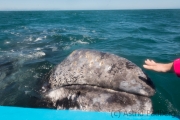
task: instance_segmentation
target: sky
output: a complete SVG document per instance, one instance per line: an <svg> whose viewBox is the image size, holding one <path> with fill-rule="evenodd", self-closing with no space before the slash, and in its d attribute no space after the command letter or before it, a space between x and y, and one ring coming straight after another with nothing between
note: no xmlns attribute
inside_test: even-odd
<svg viewBox="0 0 180 120"><path fill-rule="evenodd" d="M180 0L0 0L0 11L19 10L105 10L124 9L180 9Z"/></svg>

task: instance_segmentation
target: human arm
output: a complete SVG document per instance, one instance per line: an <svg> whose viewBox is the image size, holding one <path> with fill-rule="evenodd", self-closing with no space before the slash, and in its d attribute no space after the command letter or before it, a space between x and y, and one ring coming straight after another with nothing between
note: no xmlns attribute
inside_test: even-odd
<svg viewBox="0 0 180 120"><path fill-rule="evenodd" d="M169 63L158 63L153 60L151 60L147 59L146 61L145 59L145 64L142 66L146 69L153 70L157 72L166 72L173 71L173 62Z"/></svg>
<svg viewBox="0 0 180 120"><path fill-rule="evenodd" d="M174 62L166 63L158 63L152 60L147 59L146 61L145 59L145 64L142 66L146 69L153 70L159 72L165 72L174 71L177 76L180 77L180 58L173 61Z"/></svg>

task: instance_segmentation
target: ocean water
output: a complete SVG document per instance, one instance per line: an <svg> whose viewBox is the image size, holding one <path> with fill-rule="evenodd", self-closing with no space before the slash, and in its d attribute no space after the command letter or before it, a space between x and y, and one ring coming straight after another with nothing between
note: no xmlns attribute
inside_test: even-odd
<svg viewBox="0 0 180 120"><path fill-rule="evenodd" d="M180 79L173 73L159 73L147 70L142 68L145 59L149 58L159 62L170 62L179 57L180 57L180 10L116 10L112 11L107 11L3 11L0 12L0 89L0 105L9 106L34 107L39 107L33 104L34 100L32 96L29 93L36 90L39 84L39 82L53 67L59 63L74 50L83 48L88 49L93 49L111 53L124 57L133 62L143 69L143 71L151 78L156 88L156 93L152 98L154 113L157 114L180 114Z"/></svg>

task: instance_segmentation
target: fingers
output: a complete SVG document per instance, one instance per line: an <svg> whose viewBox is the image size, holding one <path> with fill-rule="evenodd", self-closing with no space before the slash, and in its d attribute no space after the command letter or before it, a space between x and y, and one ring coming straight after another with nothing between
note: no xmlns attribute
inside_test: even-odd
<svg viewBox="0 0 180 120"><path fill-rule="evenodd" d="M157 63L153 60L150 61L154 64L155 64Z"/></svg>
<svg viewBox="0 0 180 120"><path fill-rule="evenodd" d="M144 65L143 66L145 69L154 70L154 67L156 66Z"/></svg>
<svg viewBox="0 0 180 120"><path fill-rule="evenodd" d="M157 63L152 60L147 59L146 61L145 59L145 64L148 65L154 65L152 66L157 65L155 64Z"/></svg>
<svg viewBox="0 0 180 120"><path fill-rule="evenodd" d="M145 61L145 65L142 66L146 69L153 70L157 69L156 68L157 64L154 60L150 60L148 59L146 60Z"/></svg>

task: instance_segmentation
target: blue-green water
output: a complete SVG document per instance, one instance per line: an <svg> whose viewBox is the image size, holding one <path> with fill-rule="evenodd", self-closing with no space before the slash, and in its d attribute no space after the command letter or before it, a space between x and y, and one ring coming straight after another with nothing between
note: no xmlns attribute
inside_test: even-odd
<svg viewBox="0 0 180 120"><path fill-rule="evenodd" d="M36 89L42 77L54 66L59 63L74 50L79 48L94 49L115 54L127 58L139 66L147 73L154 83L156 87L156 94L152 97L154 113L158 114L160 112L167 114L169 113L180 114L180 78L177 78L174 73L158 73L146 70L142 68L145 59L149 58L159 62L171 62L176 58L180 57L180 10L118 10L114 11L44 11L8 12L10 11L0 12L0 90L0 105L31 107L38 107L33 104L33 98L28 93Z"/></svg>

